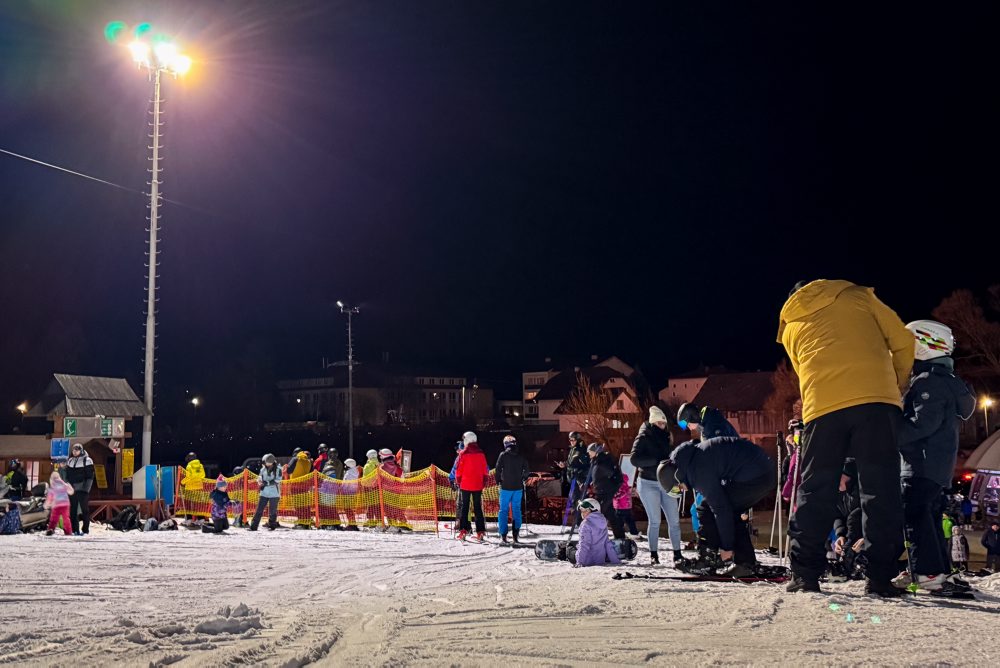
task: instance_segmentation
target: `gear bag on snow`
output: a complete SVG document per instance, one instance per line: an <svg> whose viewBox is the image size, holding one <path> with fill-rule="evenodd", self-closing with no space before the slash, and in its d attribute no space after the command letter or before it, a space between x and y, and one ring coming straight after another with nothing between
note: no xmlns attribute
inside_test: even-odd
<svg viewBox="0 0 1000 668"><path fill-rule="evenodd" d="M127 531L141 529L141 525L138 511L135 506L126 506L110 521L110 525L113 529L121 531Z"/></svg>

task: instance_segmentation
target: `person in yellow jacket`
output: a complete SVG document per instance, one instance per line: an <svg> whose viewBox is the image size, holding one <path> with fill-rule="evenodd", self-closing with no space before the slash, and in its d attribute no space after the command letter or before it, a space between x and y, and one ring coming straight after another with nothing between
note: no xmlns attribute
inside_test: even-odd
<svg viewBox="0 0 1000 668"><path fill-rule="evenodd" d="M375 470L379 468L380 463L378 457L378 452L373 449L366 452L367 460L363 468L363 477L372 474Z"/></svg>
<svg viewBox="0 0 1000 668"><path fill-rule="evenodd" d="M866 594L889 597L900 594L891 584L903 545L900 463L896 432L902 417L902 390L907 386L914 357L914 339L897 314L875 297L873 289L842 280L818 280L796 284L781 311L777 341L785 348L799 378L805 426L800 453L802 476L797 495L798 502L788 530L791 538L790 560L794 576L787 590L819 592L819 580L827 568L825 541L832 525L837 501L839 477L846 457L854 458L858 467L868 572Z"/></svg>
<svg viewBox="0 0 1000 668"><path fill-rule="evenodd" d="M206 476L204 467L194 452L190 452L186 457L185 475L183 481L183 485L186 491L192 492L201 490Z"/></svg>
<svg viewBox="0 0 1000 668"><path fill-rule="evenodd" d="M287 475L287 479L293 479L305 476L312 472L312 463L309 457L309 453L301 449L297 448L292 452L292 458L286 466Z"/></svg>

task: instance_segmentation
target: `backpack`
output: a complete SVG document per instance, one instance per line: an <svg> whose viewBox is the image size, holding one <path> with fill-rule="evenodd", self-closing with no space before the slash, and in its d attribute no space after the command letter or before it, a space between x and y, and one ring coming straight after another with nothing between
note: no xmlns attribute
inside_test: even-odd
<svg viewBox="0 0 1000 668"><path fill-rule="evenodd" d="M19 506L15 503L11 503L7 508L6 512L0 519L0 535L13 535L19 533L22 528Z"/></svg>
<svg viewBox="0 0 1000 668"><path fill-rule="evenodd" d="M109 522L113 529L121 531L127 531L141 528L138 511L135 506L126 506Z"/></svg>

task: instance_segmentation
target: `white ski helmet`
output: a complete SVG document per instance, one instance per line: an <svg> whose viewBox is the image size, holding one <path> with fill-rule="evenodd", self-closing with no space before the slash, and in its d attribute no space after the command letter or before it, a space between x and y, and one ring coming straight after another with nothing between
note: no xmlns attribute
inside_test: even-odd
<svg viewBox="0 0 1000 668"><path fill-rule="evenodd" d="M472 431L468 431L463 434L463 442L466 446L471 443L477 443L478 439L476 434Z"/></svg>
<svg viewBox="0 0 1000 668"><path fill-rule="evenodd" d="M931 320L919 320L907 323L906 328L914 334L915 340L915 357L919 360L928 360L944 356L949 356L953 354L955 346L954 336L951 328L939 322Z"/></svg>
<svg viewBox="0 0 1000 668"><path fill-rule="evenodd" d="M580 502L578 507L581 511L586 510L594 512L600 512L601 507L598 501L592 498L588 498Z"/></svg>
<svg viewBox="0 0 1000 668"><path fill-rule="evenodd" d="M355 468L357 465L355 460L350 458L348 458L343 462L346 468Z"/></svg>
<svg viewBox="0 0 1000 668"><path fill-rule="evenodd" d="M366 457L369 459L375 459L378 457L378 453L376 450L372 449L368 451L367 450Z"/></svg>

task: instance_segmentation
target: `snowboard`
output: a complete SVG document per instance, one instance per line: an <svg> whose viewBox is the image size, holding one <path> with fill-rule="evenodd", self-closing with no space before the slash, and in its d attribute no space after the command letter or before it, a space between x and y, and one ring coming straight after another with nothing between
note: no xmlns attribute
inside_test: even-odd
<svg viewBox="0 0 1000 668"><path fill-rule="evenodd" d="M638 579L701 582L712 582L731 583L736 582L750 584L759 582L782 583L789 580L789 575L756 576L744 578L732 578L719 575L680 575L674 576L662 575L634 574L627 572L620 572L611 577L616 580Z"/></svg>
<svg viewBox="0 0 1000 668"><path fill-rule="evenodd" d="M537 558L547 561L568 560L575 563L576 541L571 542L567 547L565 541L547 540L538 540L535 545L535 553ZM633 539L613 539L612 542L620 560L626 561L634 559L638 552L638 545Z"/></svg>

